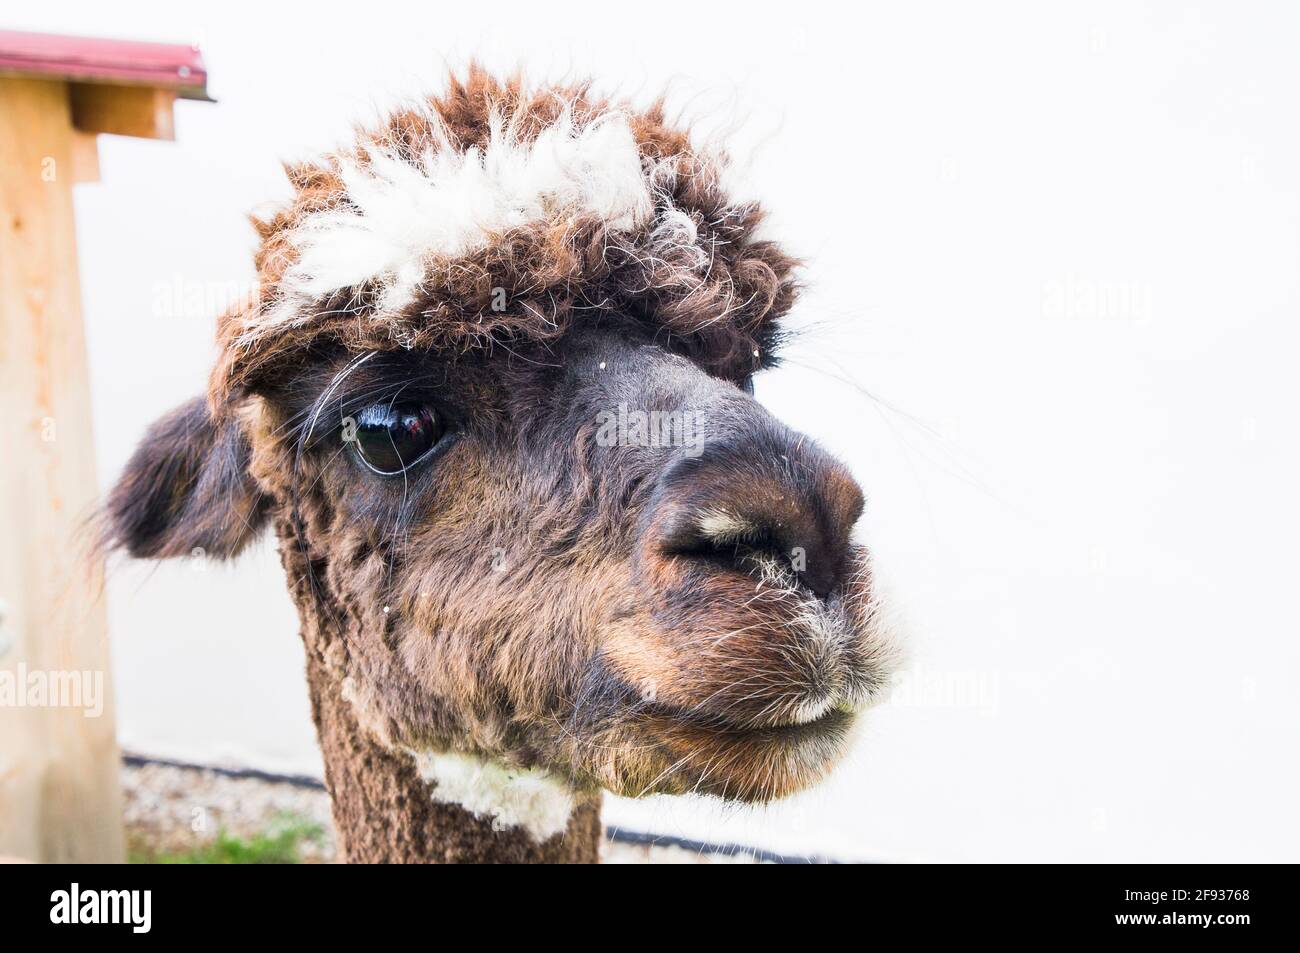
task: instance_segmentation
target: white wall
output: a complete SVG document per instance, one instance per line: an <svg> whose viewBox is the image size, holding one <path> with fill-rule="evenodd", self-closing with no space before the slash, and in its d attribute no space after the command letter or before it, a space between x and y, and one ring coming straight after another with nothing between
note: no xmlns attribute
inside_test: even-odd
<svg viewBox="0 0 1300 953"><path fill-rule="evenodd" d="M6 11L9 27L201 42L219 105L180 104L177 144L104 139L101 183L80 190L79 224L101 475L106 487L150 419L203 387L220 289L251 278L246 210L285 191L276 162L329 144L390 97L426 88L465 57L589 74L644 96L670 83L690 109L737 127L753 180L792 245L809 256L814 289L800 313L824 326L797 348L797 363L759 379L760 399L849 460L869 492L869 532L914 629L914 673L892 703L871 717L853 757L827 786L790 802L751 812L704 802L610 803L609 820L629 827L851 857L1012 860L1297 860L1296 678L1300 652L1296 420L1300 239L1300 65L1296 7L1288 4L1045 4L737 5L722 13L712 5L416 4L371 2L288 11L274 5L54 3ZM110 586L121 739L133 750L294 770L317 768L294 621L274 555L267 546L235 567L123 567Z"/></svg>

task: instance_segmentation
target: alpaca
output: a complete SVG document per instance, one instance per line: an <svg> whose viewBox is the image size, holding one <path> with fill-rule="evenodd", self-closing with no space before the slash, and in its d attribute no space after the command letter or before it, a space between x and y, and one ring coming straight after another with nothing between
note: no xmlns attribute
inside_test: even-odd
<svg viewBox="0 0 1300 953"><path fill-rule="evenodd" d="M876 597L867 551L849 539L865 500L842 464L768 414L752 397L751 375L778 362L781 322L797 297L796 260L759 234L760 207L732 199L724 185L725 160L702 151L655 106L644 110L594 95L588 85L535 87L477 69L320 160L286 167L294 197L256 224L258 296L218 320L219 355L206 392L150 428L105 504L106 543L137 558L234 557L270 523L301 619L310 695L342 846L349 861L596 861L601 794L695 793L764 802L816 783L843 754L855 716L885 690L899 654Z"/></svg>

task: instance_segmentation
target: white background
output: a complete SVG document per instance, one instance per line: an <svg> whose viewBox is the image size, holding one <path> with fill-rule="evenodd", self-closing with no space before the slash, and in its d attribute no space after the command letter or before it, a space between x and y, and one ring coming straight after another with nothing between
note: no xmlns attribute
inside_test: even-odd
<svg viewBox="0 0 1300 953"><path fill-rule="evenodd" d="M477 56L496 68L525 63L535 75L588 74L643 101L666 87L703 128L726 129L787 242L809 258L812 290L798 314L816 328L791 355L797 363L759 378L759 399L850 461L870 496L866 529L913 631L913 670L892 702L871 716L851 759L818 791L756 811L702 801L608 802L607 820L632 828L851 858L970 860L1298 860L1296 747L1300 612L1297 608L1297 319L1300 315L1300 66L1294 4L832 4L424 4L369 1L343 5L48 3L6 7L7 28L201 43L218 105L180 103L175 144L103 138L101 184L79 187L78 221L101 480L107 488L148 422L204 386L221 297L252 277L247 210L287 192L277 162L330 146L386 102L436 86L447 67ZM234 566L119 567L109 588L120 736L131 751L317 772L295 621L275 555L267 544Z"/></svg>

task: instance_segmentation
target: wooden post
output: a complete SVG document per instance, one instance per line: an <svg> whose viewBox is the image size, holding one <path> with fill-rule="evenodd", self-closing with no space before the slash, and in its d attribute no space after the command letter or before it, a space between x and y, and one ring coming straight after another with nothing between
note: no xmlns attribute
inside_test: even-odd
<svg viewBox="0 0 1300 953"><path fill-rule="evenodd" d="M106 612L102 599L102 567L85 565L79 534L97 494L87 359L81 314L73 205L73 181L87 174L84 134L74 130L67 82L0 76L0 614L0 854L47 862L123 860L122 804L109 667Z"/></svg>

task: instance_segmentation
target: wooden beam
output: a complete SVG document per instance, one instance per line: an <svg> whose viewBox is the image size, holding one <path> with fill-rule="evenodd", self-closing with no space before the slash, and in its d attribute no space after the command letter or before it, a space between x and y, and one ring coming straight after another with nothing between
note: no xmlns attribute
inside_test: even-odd
<svg viewBox="0 0 1300 953"><path fill-rule="evenodd" d="M73 207L74 138L66 84L48 80L0 77L0 408L0 595L4 617L0 624L0 854L48 862L109 862L123 859L122 807L101 564L84 558L81 531L97 495L90 392L80 302Z"/></svg>
<svg viewBox="0 0 1300 953"><path fill-rule="evenodd" d="M72 121L76 129L88 133L101 133L174 141L173 106L177 96L176 91L149 87L78 83L71 83L69 87Z"/></svg>
<svg viewBox="0 0 1300 953"><path fill-rule="evenodd" d="M72 172L74 184L99 182L100 178L98 151L98 138L96 134L74 131L72 139Z"/></svg>

